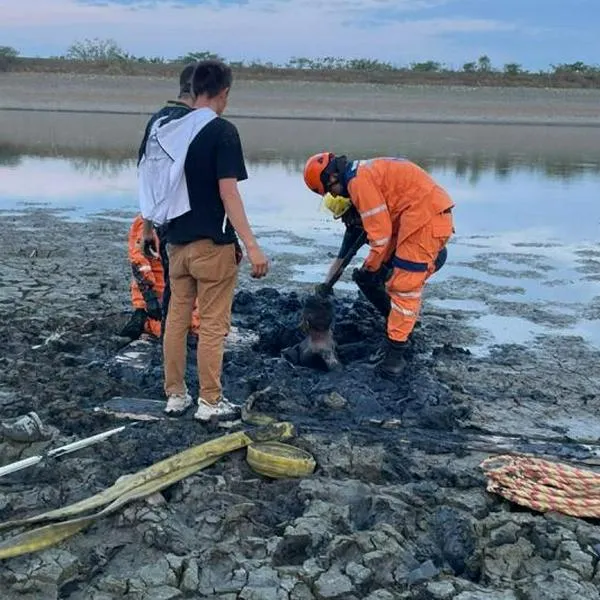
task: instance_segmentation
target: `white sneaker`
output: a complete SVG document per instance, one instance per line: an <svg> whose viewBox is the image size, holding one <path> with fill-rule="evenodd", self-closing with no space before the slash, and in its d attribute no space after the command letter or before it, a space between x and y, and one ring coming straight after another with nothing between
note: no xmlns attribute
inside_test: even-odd
<svg viewBox="0 0 600 600"><path fill-rule="evenodd" d="M213 418L226 420L231 419L235 419L238 415L241 409L240 407L232 403L224 397L216 404L212 404L199 397L198 400L198 408L194 416L195 419L202 421L209 421Z"/></svg>
<svg viewBox="0 0 600 600"><path fill-rule="evenodd" d="M173 414L177 415L182 414L192 405L192 399L188 392L182 395L172 395L168 397L167 404L164 410L165 413L169 414Z"/></svg>

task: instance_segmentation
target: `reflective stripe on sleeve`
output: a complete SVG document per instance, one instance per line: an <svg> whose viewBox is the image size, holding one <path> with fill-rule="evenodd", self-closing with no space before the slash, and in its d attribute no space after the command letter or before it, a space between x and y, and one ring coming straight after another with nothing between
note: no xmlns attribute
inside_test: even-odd
<svg viewBox="0 0 600 600"><path fill-rule="evenodd" d="M364 211L360 212L361 219L362 218L367 218L383 212L387 211L387 206L386 204L382 204L374 208Z"/></svg>

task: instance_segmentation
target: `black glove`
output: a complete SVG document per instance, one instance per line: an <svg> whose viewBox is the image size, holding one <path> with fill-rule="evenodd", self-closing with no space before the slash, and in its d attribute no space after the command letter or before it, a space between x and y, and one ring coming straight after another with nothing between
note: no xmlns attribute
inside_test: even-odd
<svg viewBox="0 0 600 600"><path fill-rule="evenodd" d="M439 271L444 265L447 259L448 253L447 247L445 245L440 251L436 257L435 262L434 260L435 269L434 273L435 272Z"/></svg>
<svg viewBox="0 0 600 600"><path fill-rule="evenodd" d="M143 253L145 257L151 259L155 259L159 257L159 254L157 249L156 244L154 239L143 239Z"/></svg>
<svg viewBox="0 0 600 600"><path fill-rule="evenodd" d="M146 312L151 319L160 320L162 319L162 311L161 306L158 299L154 298L149 301L147 301L146 306Z"/></svg>
<svg viewBox="0 0 600 600"><path fill-rule="evenodd" d="M320 284L316 285L314 291L315 295L322 297L327 297L333 294L333 291L330 285L323 283Z"/></svg>
<svg viewBox="0 0 600 600"><path fill-rule="evenodd" d="M354 269L352 274L352 278L359 286L363 286L367 287L379 285L381 277L381 273L378 271L369 271L363 268L358 269Z"/></svg>

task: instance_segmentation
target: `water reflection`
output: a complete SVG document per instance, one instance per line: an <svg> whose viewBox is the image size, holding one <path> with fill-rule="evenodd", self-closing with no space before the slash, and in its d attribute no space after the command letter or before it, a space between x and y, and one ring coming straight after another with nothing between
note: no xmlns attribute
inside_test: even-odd
<svg viewBox="0 0 600 600"><path fill-rule="evenodd" d="M122 159L106 157L99 158L89 157L78 157L67 159L68 164L78 173L104 177L114 177L128 171L136 168L136 159Z"/></svg>
<svg viewBox="0 0 600 600"><path fill-rule="evenodd" d="M495 242L510 247L518 243L558 241L559 243L597 239L597 227L600 220L600 203L596 202L600 173L600 163L557 164L550 162L523 162L518 156L512 160L479 156L460 155L443 158L427 156L415 159L430 171L457 202L457 229L464 241L478 235L493 236L501 232L503 237ZM60 157L40 151L35 154L15 151L13 146L0 144L0 198L3 208L15 207L22 201L49 201L88 215L99 210L121 208L137 211L136 186L136 159L108 153ZM250 178L241 187L258 226L268 230L286 229L293 222L295 233L326 244L334 229L330 219L319 207L319 200L305 188L302 178L303 160L248 160ZM488 239L475 244L485 248L490 244Z"/></svg>
<svg viewBox="0 0 600 600"><path fill-rule="evenodd" d="M232 118L241 133L246 158L249 162L277 166L297 173L308 155L324 148L353 157L405 155L429 170L444 171L463 181L477 185L485 175L491 173L499 179L508 179L516 173L540 174L548 178L571 181L585 173L600 173L600 153L597 140L598 130L594 128L438 124L341 122L327 122ZM22 156L51 157L82 161L81 167L89 171L108 169L114 174L127 170L137 155L137 148L147 120L147 115L120 115L5 112L0 110L0 160L6 162Z"/></svg>
<svg viewBox="0 0 600 600"><path fill-rule="evenodd" d="M14 167L18 166L21 162L23 155L16 152L9 146L0 144L0 166L10 167Z"/></svg>
<svg viewBox="0 0 600 600"><path fill-rule="evenodd" d="M458 179L476 185L485 174L492 173L499 179L508 179L512 174L524 172L534 174L540 174L549 178L569 181L589 173L600 174L600 161L596 162L590 159L585 161L575 162L569 157L559 160L542 156L532 156L517 154L496 155L478 154L474 153L454 156L436 156L413 154L406 157L431 172L442 171L453 175ZM262 163L282 166L288 173L297 173L302 171L305 159L283 159L266 156L258 161ZM368 158L362 155L355 158Z"/></svg>
<svg viewBox="0 0 600 600"><path fill-rule="evenodd" d="M492 155L484 153L478 153L442 156L421 155L417 153L407 157L427 170L433 172L442 172L453 175L457 179L476 186L486 174L492 173L498 180L505 180L518 173L540 174L547 178L568 181L575 180L586 174L600 174L600 160L595 160L590 157L579 157L579 161L566 156L562 160L541 155L535 156L516 153ZM20 148L4 143L0 143L0 166L15 167L19 165L24 157L48 157L65 159L78 172L96 175L113 176L135 168L136 159L130 156L123 156L123 152L104 151L99 153L89 151L82 155L78 150L72 153L56 151L56 149ZM301 174L306 156L291 158L274 156L268 152L253 152L245 154L250 163L268 165L285 170L289 174Z"/></svg>
<svg viewBox="0 0 600 600"><path fill-rule="evenodd" d="M597 200L600 183L600 160L587 149L568 149L563 156L553 146L548 153L485 148L459 151L425 150L414 147L410 157L430 171L456 201L456 235L451 244L449 265L437 275L429 290L430 301L448 309L461 303L466 313L477 304L479 314L472 322L488 331L487 343L513 341L525 343L537 334L568 331L600 345L600 329L585 305L600 295L600 252L597 246L600 204ZM25 210L33 203L65 211L65 218L78 219L111 214L127 222L137 210L135 148L100 148L58 145L22 145L0 142L0 209ZM269 254L287 265L293 281L312 284L324 278L331 253L337 250L343 228L320 206L319 199L305 188L301 175L307 148L303 144L287 155L251 140L247 154L250 178L240 186L252 222ZM380 145L381 152L365 152L356 156L388 154L386 144ZM354 289L347 275L338 288ZM523 306L536 306L535 310L525 311Z"/></svg>

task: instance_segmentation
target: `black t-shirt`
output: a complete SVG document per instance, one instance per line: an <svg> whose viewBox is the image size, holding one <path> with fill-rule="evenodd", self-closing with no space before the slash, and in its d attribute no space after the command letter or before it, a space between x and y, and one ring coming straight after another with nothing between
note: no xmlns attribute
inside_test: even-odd
<svg viewBox="0 0 600 600"><path fill-rule="evenodd" d="M189 146L185 164L185 173L189 196L191 210L169 222L167 228L167 241L173 244L185 244L201 239L211 239L218 244L236 243L236 232L227 218L219 190L219 179L234 178L240 181L248 179L241 143L237 129L233 124L219 116L205 126L197 135Z"/></svg>
<svg viewBox="0 0 600 600"><path fill-rule="evenodd" d="M138 166L143 156L150 131L150 130L155 121L161 117L168 116L168 118L161 125L171 120L180 118L188 114L193 109L184 103L179 101L168 101L166 105L157 112L152 115L146 126L143 138L138 151Z"/></svg>

